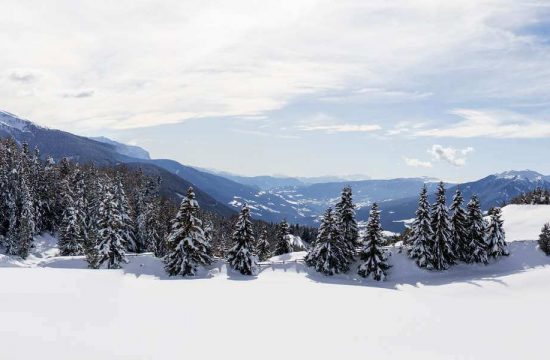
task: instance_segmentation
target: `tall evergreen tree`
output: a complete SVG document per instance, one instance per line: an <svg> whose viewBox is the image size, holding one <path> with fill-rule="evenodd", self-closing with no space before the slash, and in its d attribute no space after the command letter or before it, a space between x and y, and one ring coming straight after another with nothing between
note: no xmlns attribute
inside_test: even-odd
<svg viewBox="0 0 550 360"><path fill-rule="evenodd" d="M539 240L538 241L539 247L546 255L550 255L550 223L546 223L543 227L539 236Z"/></svg>
<svg viewBox="0 0 550 360"><path fill-rule="evenodd" d="M34 212L33 214L34 204L31 192L27 185L27 182L24 177L21 180L21 210L19 218L19 229L18 233L19 237L18 248L18 255L23 258L27 257L33 244L33 236L35 233Z"/></svg>
<svg viewBox="0 0 550 360"><path fill-rule="evenodd" d="M463 207L464 200L461 191L457 188L451 207L452 214L451 219L451 234L454 246L454 253L457 260L469 262L469 249L468 218L466 212Z"/></svg>
<svg viewBox="0 0 550 360"><path fill-rule="evenodd" d="M344 241L331 207L325 213L319 229L318 236L313 247L309 251L305 258L306 265L312 267L317 271L327 275L332 275L349 271L349 259L347 256L347 245Z"/></svg>
<svg viewBox="0 0 550 360"><path fill-rule="evenodd" d="M486 244L487 242L487 253L488 257L497 258L504 256L508 256L509 254L507 247L507 244L505 240L505 233L503 227L502 213L501 209L497 207L493 209L490 213L490 219L491 219L488 230Z"/></svg>
<svg viewBox="0 0 550 360"><path fill-rule="evenodd" d="M436 201L432 207L431 216L431 225L433 234L431 242L432 248L432 258L430 259L431 267L436 270L444 270L446 269L455 262L455 256L453 250L455 248L451 234L451 227L448 213L448 209L446 205L445 190L443 182L441 182L437 190Z"/></svg>
<svg viewBox="0 0 550 360"><path fill-rule="evenodd" d="M344 240L348 245L349 251L348 256L352 262L355 254L355 247L360 245L358 224L355 218L355 206L352 199L352 190L350 186L347 186L343 188L340 201L336 204L335 208L337 215L338 221Z"/></svg>
<svg viewBox="0 0 550 360"><path fill-rule="evenodd" d="M209 265L212 261L210 246L206 239L202 225L202 221L197 217L199 208L198 203L195 198L195 194L192 188L189 188L186 195L181 204L180 209L172 223L172 230L167 239L167 244L168 252L164 259L165 265L165 269L170 276L194 276L200 266Z"/></svg>
<svg viewBox="0 0 550 360"><path fill-rule="evenodd" d="M123 237L123 241L126 245L128 250L134 252L138 251L134 237L134 226L131 215L131 211L125 191L122 182L122 177L118 173L115 178L113 192L113 201L117 204L118 210L122 223L120 232Z"/></svg>
<svg viewBox="0 0 550 360"><path fill-rule="evenodd" d="M275 255L281 255L289 253L293 251L292 241L291 237L289 224L287 222L284 218L281 223L278 225L277 234L275 253Z"/></svg>
<svg viewBox="0 0 550 360"><path fill-rule="evenodd" d="M257 271L257 258L254 247L255 240L250 219L250 210L245 203L242 208L232 236L233 246L227 253L227 261L230 267L244 275L255 275Z"/></svg>
<svg viewBox="0 0 550 360"><path fill-rule="evenodd" d="M380 222L380 212L377 203L374 203L371 208L369 219L367 224L367 228L363 243L363 248L360 254L360 256L363 261L358 270L358 274L363 277L367 277L371 276L375 281L385 280L387 271L390 267L387 263L387 259L383 247L383 241L382 228Z"/></svg>
<svg viewBox="0 0 550 360"><path fill-rule="evenodd" d="M256 248L257 254L259 258L260 261L265 261L271 257L271 253L269 243L267 237L268 239L268 233L266 228L263 228L258 239L258 242Z"/></svg>
<svg viewBox="0 0 550 360"><path fill-rule="evenodd" d="M433 233L431 225L431 219L428 198L427 186L424 186L420 194L419 203L414 222L412 223L410 235L408 241L410 245L409 253L409 257L415 261L419 267L427 267L431 264L429 260L433 257L432 250L432 241Z"/></svg>
<svg viewBox="0 0 550 360"><path fill-rule="evenodd" d="M126 241L127 235L123 218L124 216L120 211L120 207L115 200L113 192L117 191L116 186L110 186L105 188L99 210L98 225L98 243L95 250L97 255L95 258L97 262L94 264L90 264L90 267L99 267L106 262L107 268L120 268L121 264L127 262L125 251L127 247Z"/></svg>
<svg viewBox="0 0 550 360"><path fill-rule="evenodd" d="M59 229L59 244L60 254L63 256L69 256L82 255L83 251L83 243L80 219L77 206L74 201L74 197L67 180L64 180L64 192L63 196L65 205L64 207L63 216Z"/></svg>
<svg viewBox="0 0 550 360"><path fill-rule="evenodd" d="M482 214L478 198L474 195L468 204L468 220L469 256L468 262L481 263L488 263L486 237L486 230L487 226Z"/></svg>

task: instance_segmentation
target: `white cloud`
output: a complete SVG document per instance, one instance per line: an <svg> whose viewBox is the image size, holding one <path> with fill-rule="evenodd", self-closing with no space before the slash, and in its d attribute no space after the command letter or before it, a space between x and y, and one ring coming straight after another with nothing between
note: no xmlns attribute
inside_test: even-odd
<svg viewBox="0 0 550 360"><path fill-rule="evenodd" d="M410 158L404 157L404 160L407 166L413 167L428 168L432 168L433 166L431 162L427 161L422 161L418 159L414 158Z"/></svg>
<svg viewBox="0 0 550 360"><path fill-rule="evenodd" d="M530 35L516 35L516 30L545 16L539 8L518 1L466 0L458 2L359 0L331 1L317 0L213 1L189 0L143 1L123 0L107 2L60 0L29 1L3 0L2 7L11 11L0 11L1 69L37 69L42 74L32 90L41 96L17 96L20 87L33 77L17 75L9 81L0 81L0 98L5 109L50 126L75 129L143 127L182 121L193 118L236 116L261 116L312 95L318 99L329 93L366 102L373 98L395 102L419 99L431 101L445 95L454 99L472 97L525 96L547 94L550 82L548 67L550 50ZM95 89L95 95L69 102L60 95L66 89L89 89ZM475 82L463 74L475 74ZM445 86L436 85L444 79ZM452 91L446 86L452 81Z"/></svg>
<svg viewBox="0 0 550 360"><path fill-rule="evenodd" d="M323 131L329 133L352 132L372 132L377 131L382 129L380 125L374 124L363 125L351 124L335 124L333 125L304 125L299 127L300 130L307 131Z"/></svg>
<svg viewBox="0 0 550 360"><path fill-rule="evenodd" d="M495 138L541 138L550 137L550 120L534 120L522 115L512 112L463 109L456 109L450 112L462 118L462 120L449 126L444 127L417 131L416 135L420 136L437 137L445 137L468 138L480 137Z"/></svg>
<svg viewBox="0 0 550 360"><path fill-rule="evenodd" d="M466 165L466 156L475 150L471 146L464 149L457 149L450 147L445 147L437 144L432 146L432 147L428 152L433 155L434 159L438 160L442 160L447 162L453 165L458 167Z"/></svg>

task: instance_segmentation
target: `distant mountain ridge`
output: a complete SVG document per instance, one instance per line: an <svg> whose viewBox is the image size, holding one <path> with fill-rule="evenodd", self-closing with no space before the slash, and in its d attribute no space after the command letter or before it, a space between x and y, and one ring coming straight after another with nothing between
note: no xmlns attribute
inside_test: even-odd
<svg viewBox="0 0 550 360"><path fill-rule="evenodd" d="M426 184L433 202L433 194L437 185L437 179L425 178L409 178L378 180L367 179L358 181L344 180L309 184L320 179L265 176L248 177L233 175L221 176L219 172L207 171L184 165L170 159L150 159L148 152L141 148L127 145L105 138L95 140L58 130L45 128L6 112L0 112L0 137L12 137L21 143L26 141L31 147L38 146L43 154L51 155L56 160L66 157L82 163L93 162L100 166L125 164L130 167L141 168L145 173L163 177L163 194L178 201L190 185L195 186L200 205L208 210L224 215L234 214L243 203L249 204L253 217L274 223L286 218L291 223L317 225L319 217L327 207L332 206L338 201L342 188L348 185L352 187L359 220L366 220L372 203L378 202L382 210L382 220L384 228L391 231L400 231L404 229L403 221L412 218L416 209L418 194L422 186ZM456 187L460 186L467 200L474 194L478 195L485 210L492 206L500 205L523 193L540 186L550 188L550 177L530 170L504 172L462 184L447 184L448 189L447 198L449 203Z"/></svg>

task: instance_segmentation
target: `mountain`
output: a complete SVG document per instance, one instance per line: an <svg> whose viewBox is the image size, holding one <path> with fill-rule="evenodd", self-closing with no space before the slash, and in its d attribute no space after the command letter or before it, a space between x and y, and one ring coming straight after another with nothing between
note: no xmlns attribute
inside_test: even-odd
<svg viewBox="0 0 550 360"><path fill-rule="evenodd" d="M133 158L118 152L121 148L109 143L101 142L62 131L38 126L33 123L6 112L0 112L0 137L10 137L21 143L26 142L33 148L38 146L43 156L51 156L56 160L66 157L81 163L93 162L99 166L126 164L131 167L141 167L146 174L161 176L163 181L161 191L165 195L177 201L185 193L189 186L194 185L199 204L205 209L223 215L233 214L234 210L211 196L194 183L181 177L177 176L162 168L150 163L143 159Z"/></svg>
<svg viewBox="0 0 550 360"><path fill-rule="evenodd" d="M485 211L494 206L502 206L518 195L533 190L538 187L550 188L550 177L531 170L525 170L523 171L508 171L503 173L491 175L476 181L451 186L447 188L447 201L450 206L451 201L458 186L461 190L466 202L475 194L479 197L482 208ZM413 218L418 204L418 195L404 198L386 201L379 203L382 212L381 217L383 228L391 231L402 231L404 228L404 221ZM358 210L357 214L358 218L364 220L368 218L369 206ZM430 190L430 203L435 200L434 190L433 186ZM420 186L416 191L420 193Z"/></svg>
<svg viewBox="0 0 550 360"><path fill-rule="evenodd" d="M123 155L134 158L139 159L146 160L150 160L150 156L149 152L142 148L138 146L128 145L115 141L105 137L101 136L102 137L90 137L90 139L103 143L109 144L114 146L116 152Z"/></svg>
<svg viewBox="0 0 550 360"><path fill-rule="evenodd" d="M382 180L363 180L357 181L345 180L308 184L315 178L293 178L266 176L246 177L228 174L223 176L210 170L206 171L181 164L176 161L165 159L150 159L146 150L126 145L104 138L96 140L57 130L45 128L6 112L0 112L0 136L12 137L21 143L26 141L31 147L38 146L44 154L50 155L57 159L67 157L82 163L93 162L101 166L125 164L142 170L148 174L161 176L163 180L163 193L177 201L190 185L195 186L200 205L204 208L223 215L234 214L245 201L250 206L253 217L274 223L285 218L290 222L315 226L325 209L338 201L342 187L352 186L355 201L358 207L357 216L360 221L367 220L371 202L378 202L382 210L382 222L385 230L402 231L406 220L413 218L417 205L418 194L423 184L427 185L433 201L437 180L426 178L409 178ZM479 196L484 210L496 205L500 205L525 192L530 191L539 186L550 188L550 177L528 170L523 170L491 175L479 180L458 185L448 184L447 198L449 203L457 186L461 188L467 200L475 193Z"/></svg>

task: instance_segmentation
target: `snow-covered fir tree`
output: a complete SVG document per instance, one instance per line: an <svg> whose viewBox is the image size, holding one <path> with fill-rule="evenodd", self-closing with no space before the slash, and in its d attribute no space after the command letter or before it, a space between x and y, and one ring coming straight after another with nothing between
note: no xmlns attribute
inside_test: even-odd
<svg viewBox="0 0 550 360"><path fill-rule="evenodd" d="M385 280L387 273L387 271L390 267L387 262L387 258L383 247L383 239L382 228L380 222L380 212L377 203L374 203L371 208L366 231L363 241L363 247L360 253L360 255L362 262L358 269L358 274L363 277L367 277L371 276L375 281Z"/></svg>
<svg viewBox="0 0 550 360"><path fill-rule="evenodd" d="M451 234L451 227L447 205L446 207L445 188L443 182L440 182L436 195L436 200L432 207L431 218L432 235L431 246L432 246L430 263L432 268L436 270L444 270L446 269L455 262L455 256L453 250L455 248Z"/></svg>
<svg viewBox="0 0 550 360"><path fill-rule="evenodd" d="M546 255L550 255L550 223L546 223L543 227L539 236L539 240L538 241L539 247Z"/></svg>
<svg viewBox="0 0 550 360"><path fill-rule="evenodd" d="M255 275L257 272L257 258L254 246L255 241L250 218L250 211L247 205L244 204L239 215L232 237L233 247L227 252L226 259L230 267L244 275Z"/></svg>
<svg viewBox="0 0 550 360"><path fill-rule="evenodd" d="M468 222L468 218L466 212L463 207L464 201L461 191L457 188L451 207L452 214L451 217L451 234L454 246L454 253L457 260L469 262L469 253L470 249L469 245Z"/></svg>
<svg viewBox="0 0 550 360"><path fill-rule="evenodd" d="M256 247L257 254L259 258L260 261L265 261L271 257L270 244L269 246L268 237L268 233L266 228L263 228L258 239L258 241Z"/></svg>
<svg viewBox="0 0 550 360"><path fill-rule="evenodd" d="M202 221L197 217L199 209L199 205L195 198L195 194L192 188L188 188L187 196L183 199L179 210L172 224L172 230L167 239L167 253L164 259L165 269L170 276L194 276L200 266L209 265L212 261L210 245L205 237Z"/></svg>
<svg viewBox="0 0 550 360"><path fill-rule="evenodd" d="M70 185L69 179L63 180L62 191L63 203L64 209L61 223L59 227L58 238L58 244L61 256L71 256L82 255L84 250L83 246L84 242L82 236L82 221L81 223L82 214L80 214L79 201L75 201L75 197L71 186Z"/></svg>
<svg viewBox="0 0 550 360"><path fill-rule="evenodd" d="M490 221L488 229L486 242L487 244L487 253L488 257L494 258L498 258L502 256L508 256L509 254L505 237L505 233L503 227L502 212L500 208L496 207L491 210L490 215Z"/></svg>
<svg viewBox="0 0 550 360"><path fill-rule="evenodd" d="M96 259L97 263L89 265L90 267L97 268L104 264L109 268L120 268L121 264L127 262L126 257L126 248L127 230L123 219L124 215L120 213L120 208L115 199L113 192L117 191L116 186L105 186L98 213L98 243L95 250L97 257L91 257Z"/></svg>
<svg viewBox="0 0 550 360"><path fill-rule="evenodd" d="M486 231L487 225L483 217L478 198L474 194L467 206L468 216L468 232L469 244L468 259L465 261L472 263L488 263L486 236Z"/></svg>
<svg viewBox="0 0 550 360"><path fill-rule="evenodd" d="M353 204L352 189L349 185L343 188L340 201L335 205L335 209L338 223L344 239L349 245L350 255L350 261L353 261L355 253L355 247L360 245L358 224L355 218L355 205Z"/></svg>
<svg viewBox="0 0 550 360"><path fill-rule="evenodd" d="M18 233L19 237L17 247L17 254L23 258L27 257L33 244L33 236L35 233L34 212L33 214L34 207L34 203L31 192L24 177L21 180L20 190L21 194L21 210L19 218L19 229Z"/></svg>
<svg viewBox="0 0 550 360"><path fill-rule="evenodd" d="M114 185L112 193L114 202L117 204L119 213L121 218L122 226L121 233L124 238L124 242L126 245L128 250L134 252L138 251L134 237L134 226L131 215L131 211L122 181L122 178L120 174L117 174L115 178Z"/></svg>
<svg viewBox="0 0 550 360"><path fill-rule="evenodd" d="M347 245L343 239L339 226L331 208L329 208L325 213L320 226L317 238L314 245L305 257L305 264L312 267L317 271L327 275L331 275L348 272L350 264L347 252Z"/></svg>
<svg viewBox="0 0 550 360"><path fill-rule="evenodd" d="M420 194L418 209L416 211L416 216L411 228L410 236L408 240L410 247L408 254L411 259L414 259L419 267L427 267L431 265L432 251L432 245L431 245L433 234L431 223L430 209L428 199L427 187L425 185Z"/></svg>
<svg viewBox="0 0 550 360"><path fill-rule="evenodd" d="M278 226L276 238L276 245L274 255L282 255L293 251L292 240L290 232L290 226L284 218Z"/></svg>

